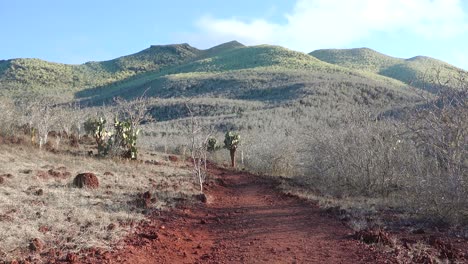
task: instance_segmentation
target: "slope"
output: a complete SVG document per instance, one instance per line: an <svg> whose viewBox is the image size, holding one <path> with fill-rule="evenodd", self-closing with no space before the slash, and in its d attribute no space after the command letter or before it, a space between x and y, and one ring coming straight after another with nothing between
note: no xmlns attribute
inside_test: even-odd
<svg viewBox="0 0 468 264"><path fill-rule="evenodd" d="M401 82L369 72L362 72L323 62L307 54L286 49L278 46L262 45L249 47L238 46L227 50L223 50L197 60L178 66L172 67L160 72L151 72L103 87L82 91L76 94L78 98L84 99L95 104L99 104L116 96L122 96L128 98L141 95L146 90L146 95L163 98L204 97L267 101L284 102L310 95L319 96L320 94L328 96L332 89L340 89L352 95L360 89L364 88L369 90L371 94L390 94L382 91L389 91L398 97L408 97L409 93Z"/></svg>
<svg viewBox="0 0 468 264"><path fill-rule="evenodd" d="M63 93L67 94L71 97L72 93L82 89L100 86L124 79L137 74L152 71L159 71L165 68L186 62L200 55L201 51L186 44L180 44L178 45L152 46L149 48L134 54L107 61L99 62L90 62L79 65L71 65L49 62L38 59L15 59L4 61L0 61L0 95L9 96L21 94L44 93Z"/></svg>
<svg viewBox="0 0 468 264"><path fill-rule="evenodd" d="M437 83L438 79L443 83L451 80L459 74L462 70L442 61L428 57L418 56L408 59L395 58L367 48L361 48L357 49L331 49L315 50L309 54L323 61L337 65L357 70L375 73L395 79L432 92L436 92L438 90L434 83Z"/></svg>

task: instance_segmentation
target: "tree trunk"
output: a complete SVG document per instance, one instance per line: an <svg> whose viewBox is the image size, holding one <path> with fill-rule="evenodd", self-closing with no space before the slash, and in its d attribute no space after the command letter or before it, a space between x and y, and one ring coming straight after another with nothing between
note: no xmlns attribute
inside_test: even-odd
<svg viewBox="0 0 468 264"><path fill-rule="evenodd" d="M230 149L231 163L232 167L235 168L236 166L235 155L236 149Z"/></svg>

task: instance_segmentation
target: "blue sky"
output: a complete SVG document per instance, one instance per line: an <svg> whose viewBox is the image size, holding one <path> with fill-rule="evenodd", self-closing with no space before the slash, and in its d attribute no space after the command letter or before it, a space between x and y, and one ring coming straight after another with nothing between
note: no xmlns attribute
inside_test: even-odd
<svg viewBox="0 0 468 264"><path fill-rule="evenodd" d="M468 70L468 1L457 0L257 0L216 1L212 0L183 1L179 0L141 0L126 1L118 0L83 0L77 1L55 0L0 0L0 15L2 22L0 49L0 59L25 57L65 63L80 63L112 59L117 57L134 53L153 45L179 43L188 43L198 48L206 48L235 39L247 45L274 44L305 52L326 48L345 48L368 47L391 56L407 58L422 54L442 60Z"/></svg>

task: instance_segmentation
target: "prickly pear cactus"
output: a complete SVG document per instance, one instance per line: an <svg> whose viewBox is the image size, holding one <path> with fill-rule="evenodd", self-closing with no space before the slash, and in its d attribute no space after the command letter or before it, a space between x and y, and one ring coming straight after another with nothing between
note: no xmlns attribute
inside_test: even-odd
<svg viewBox="0 0 468 264"><path fill-rule="evenodd" d="M240 143L240 135L231 131L229 131L225 134L224 147L230 151L231 163L232 167L236 167L235 154L238 147Z"/></svg>
<svg viewBox="0 0 468 264"><path fill-rule="evenodd" d="M94 120L90 122L89 121L89 125L92 131L91 131L96 142L98 146L98 154L101 155L107 155L108 149L107 142L110 137L111 137L112 133L108 131L106 131L106 127L105 127L107 122L104 118L100 117L99 120Z"/></svg>
<svg viewBox="0 0 468 264"><path fill-rule="evenodd" d="M124 156L131 159L137 159L138 150L136 146L137 141L140 130L133 128L129 121L123 121L121 122L116 119L115 118L114 127L116 131L115 137L119 143L121 147L125 149Z"/></svg>
<svg viewBox="0 0 468 264"><path fill-rule="evenodd" d="M234 150L237 149L237 148L240 143L240 135L231 131L229 131L225 134L224 147L230 150Z"/></svg>
<svg viewBox="0 0 468 264"><path fill-rule="evenodd" d="M207 146L207 151L212 152L218 149L219 148L217 144L217 139L212 137L208 139Z"/></svg>

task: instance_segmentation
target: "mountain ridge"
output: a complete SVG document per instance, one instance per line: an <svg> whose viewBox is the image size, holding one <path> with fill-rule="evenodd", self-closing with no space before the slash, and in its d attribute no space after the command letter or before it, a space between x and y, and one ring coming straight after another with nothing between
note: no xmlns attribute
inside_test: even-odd
<svg viewBox="0 0 468 264"><path fill-rule="evenodd" d="M405 59L393 57L368 48L356 48L354 49L323 49L310 52L309 54L323 61L345 67L363 71L368 71L404 82L404 83L418 87L431 92L437 92L437 88L432 84L436 82L435 77L443 79L442 83L452 79L456 76L458 72L465 72L464 70L437 59L420 55Z"/></svg>
<svg viewBox="0 0 468 264"><path fill-rule="evenodd" d="M197 76L223 72L232 74L236 71L248 70L254 72L265 72L282 70L286 72L298 71L302 77L308 74L321 74L354 75L380 82L384 82L391 86L402 87L401 82L412 85L411 81L424 73L421 69L432 63L444 66L448 72L454 72L457 68L446 63L429 57L417 56L407 59L395 58L378 52L368 48L363 48L344 50L318 50L308 54L273 45L246 46L236 41L231 41L203 50L193 47L187 43L162 45L153 45L141 51L106 61L92 61L77 65L49 62L38 59L29 59L21 58L0 61L0 94L5 96L30 94L59 93L65 95L70 99L77 96L81 98L83 91L98 90L105 91L111 88L115 90L122 86L127 91L149 84L155 85L154 81L160 77L181 74ZM421 87L426 83L415 83ZM130 87L134 83L139 85ZM251 74L249 78L255 78ZM243 72L239 75L245 76Z"/></svg>

